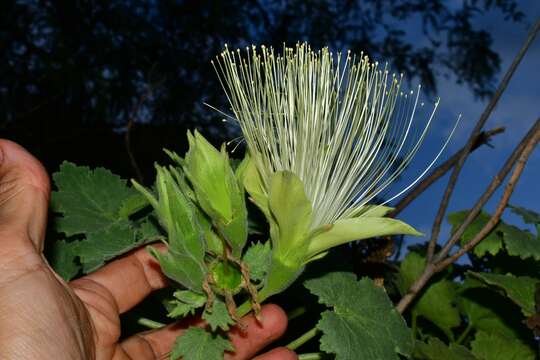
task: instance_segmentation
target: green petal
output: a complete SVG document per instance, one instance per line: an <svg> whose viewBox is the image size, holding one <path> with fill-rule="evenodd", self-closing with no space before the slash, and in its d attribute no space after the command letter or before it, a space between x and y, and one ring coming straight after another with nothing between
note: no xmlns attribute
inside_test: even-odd
<svg viewBox="0 0 540 360"><path fill-rule="evenodd" d="M256 163L252 156L247 155L237 170L237 176L243 184L245 189L248 193L252 202L268 217L270 216L270 212L269 208L268 199L261 176L256 166Z"/></svg>
<svg viewBox="0 0 540 360"><path fill-rule="evenodd" d="M395 209L387 206L379 205L365 205L359 207L355 209L352 215L348 216L350 218L354 218L362 216L369 217L381 217L385 216L389 213Z"/></svg>
<svg viewBox="0 0 540 360"><path fill-rule="evenodd" d="M409 225L396 219L380 217L367 217L361 217L338 220L330 227L328 231L320 233L312 238L309 242L308 249L309 257L312 257L333 247L352 241L365 239L380 236L403 234L419 236L422 234Z"/></svg>
<svg viewBox="0 0 540 360"><path fill-rule="evenodd" d="M305 253L303 246L308 233L312 218L312 209L311 204L306 195L303 184L299 177L293 173L288 171L278 171L272 176L269 195L269 205L271 213L277 225L277 231L271 234L273 245L273 256L283 259L285 263L289 263L291 258L300 259Z"/></svg>

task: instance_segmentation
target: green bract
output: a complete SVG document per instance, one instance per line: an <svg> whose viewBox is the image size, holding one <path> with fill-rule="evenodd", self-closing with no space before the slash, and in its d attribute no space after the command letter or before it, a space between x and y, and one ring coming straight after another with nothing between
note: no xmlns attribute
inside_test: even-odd
<svg viewBox="0 0 540 360"><path fill-rule="evenodd" d="M219 151L212 146L201 134L195 131L194 136L188 131L188 138L190 147L184 162L184 170L193 187L199 205L212 219L213 224L231 247L233 256L239 257L247 239L247 214L244 201L243 191L229 163L229 159L224 147Z"/></svg>
<svg viewBox="0 0 540 360"><path fill-rule="evenodd" d="M156 250L151 248L151 252L159 261L163 271L169 277L193 291L201 293L207 270L204 261L205 250L204 233L199 223L194 205L179 185L172 172L161 166L156 166L157 173L156 184L157 198L136 182L133 182L134 186L145 195L150 204L154 207L160 222L168 234L168 252L163 254Z"/></svg>

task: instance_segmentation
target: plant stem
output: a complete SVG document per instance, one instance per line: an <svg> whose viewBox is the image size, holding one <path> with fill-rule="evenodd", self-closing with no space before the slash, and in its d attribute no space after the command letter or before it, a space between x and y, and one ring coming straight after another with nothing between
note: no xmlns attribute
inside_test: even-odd
<svg viewBox="0 0 540 360"><path fill-rule="evenodd" d="M319 329L316 327L314 327L302 335L298 338L287 345L287 348L294 350L296 349L310 340L314 337L319 333Z"/></svg>
<svg viewBox="0 0 540 360"><path fill-rule="evenodd" d="M306 308L301 306L294 309L287 314L288 320L290 321L298 317L299 317L305 313L306 313Z"/></svg>
<svg viewBox="0 0 540 360"><path fill-rule="evenodd" d="M223 237L221 237L221 238L223 245L223 265L224 263L223 270L224 274L227 274L228 272L228 264L229 266L228 259L228 255L227 244Z"/></svg>
<svg viewBox="0 0 540 360"><path fill-rule="evenodd" d="M148 328L153 329L158 329L166 326L165 324L146 318L142 317L137 320L137 323Z"/></svg>
<svg viewBox="0 0 540 360"><path fill-rule="evenodd" d="M417 315L416 311L412 311L411 315L412 317L411 322L411 326L413 337L414 338L416 338L417 326Z"/></svg>
<svg viewBox="0 0 540 360"><path fill-rule="evenodd" d="M307 353L303 354L299 354L298 356L298 360L318 360L322 359L322 354L320 353Z"/></svg>
<svg viewBox="0 0 540 360"><path fill-rule="evenodd" d="M457 344L460 344L466 339L470 332L473 328L473 326L471 322L469 322L466 328L459 337L456 341Z"/></svg>

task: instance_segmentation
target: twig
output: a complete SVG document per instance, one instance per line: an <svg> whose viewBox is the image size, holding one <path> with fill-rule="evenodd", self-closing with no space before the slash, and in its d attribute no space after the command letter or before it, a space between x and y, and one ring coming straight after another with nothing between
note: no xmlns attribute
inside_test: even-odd
<svg viewBox="0 0 540 360"><path fill-rule="evenodd" d="M439 207L437 214L432 227L431 236L428 246L427 255L427 262L431 261L433 256L436 244L440 233L441 225L449 203L452 194L457 182L458 177L466 159L468 156L476 138L485 124L491 113L495 107L502 94L505 90L519 64L530 46L534 40L540 28L540 16L530 31L524 43L504 76L495 93L489 102L472 131L470 136L458 161L455 165Z"/></svg>
<svg viewBox="0 0 540 360"><path fill-rule="evenodd" d="M147 99L151 97L154 90L157 86L163 82L163 79L153 84L151 82L148 86L146 91L142 94L130 113L126 127L126 131L124 137L124 141L127 153L132 167L135 173L136 179L140 184L144 183L144 179L142 173L132 150L131 135L133 127L135 124L137 115L139 114L141 108L147 100ZM150 80L157 64L154 64L151 68L149 72L149 76Z"/></svg>
<svg viewBox="0 0 540 360"><path fill-rule="evenodd" d="M468 225L472 223L483 207L491 197L495 191L501 184L504 179L512 169L512 168L529 142L534 139L537 133L540 132L540 119L537 120L510 155L501 169L494 178L485 191L480 197L476 203L471 209L462 223L456 230L451 237L442 248L438 254L434 257L434 261L437 262L447 256L451 249L459 240L465 231Z"/></svg>
<svg viewBox="0 0 540 360"><path fill-rule="evenodd" d="M432 170L428 176L414 187L404 198L397 203L389 217L395 217L428 188L440 178L446 174L458 161L460 157L466 149L463 147L442 164L436 168ZM499 127L491 130L481 132L475 139L473 146L469 152L472 152L484 144L488 144L492 137L505 131L505 127Z"/></svg>
<svg viewBox="0 0 540 360"><path fill-rule="evenodd" d="M426 266L422 274L413 284L395 308L402 314L434 274L443 270L476 245L490 233L498 222L505 208L529 157L540 139L540 120L539 118L516 147L496 176L468 214L465 220L446 243L439 253L429 261L427 261ZM465 230L472 222L481 209L499 186L514 166L514 170L506 187L496 211L491 218L480 231L471 241L464 245L454 254L448 257L447 256L450 250L462 236Z"/></svg>
<svg viewBox="0 0 540 360"><path fill-rule="evenodd" d="M506 186L503 195L495 212L491 218L475 236L475 237L464 245L454 254L438 262L436 270L437 272L442 270L454 262L467 252L473 248L491 232L498 223L506 207L518 181L524 169L528 159L540 139L540 130L537 130L535 136L529 141L519 157L515 166L515 168Z"/></svg>

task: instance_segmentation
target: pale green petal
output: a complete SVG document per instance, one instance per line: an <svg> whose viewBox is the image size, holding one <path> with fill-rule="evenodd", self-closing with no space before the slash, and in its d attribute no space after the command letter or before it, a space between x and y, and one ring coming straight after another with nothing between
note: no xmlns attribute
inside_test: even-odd
<svg viewBox="0 0 540 360"><path fill-rule="evenodd" d="M309 241L308 250L309 257L312 257L333 247L352 241L365 239L380 236L403 234L419 236L422 234L409 225L396 219L380 217L365 217L338 220L326 232L320 233L314 237Z"/></svg>
<svg viewBox="0 0 540 360"><path fill-rule="evenodd" d="M375 217L381 217L385 216L389 213L395 209L387 206L379 205L365 205L361 206L354 211L349 218L355 218L360 216Z"/></svg>
<svg viewBox="0 0 540 360"><path fill-rule="evenodd" d="M277 225L277 231L271 234L273 245L273 251L274 257L279 257L290 263L290 258L300 259L305 250L302 246L308 234L312 217L312 209L311 204L306 195L304 189L304 185L298 176L291 172L285 171L279 171L272 175L269 198L269 205L271 213Z"/></svg>
<svg viewBox="0 0 540 360"><path fill-rule="evenodd" d="M248 193L252 202L256 204L263 213L268 217L270 213L269 209L268 198L265 191L261 176L256 166L255 160L247 155L237 170L237 176L240 177L245 189Z"/></svg>

